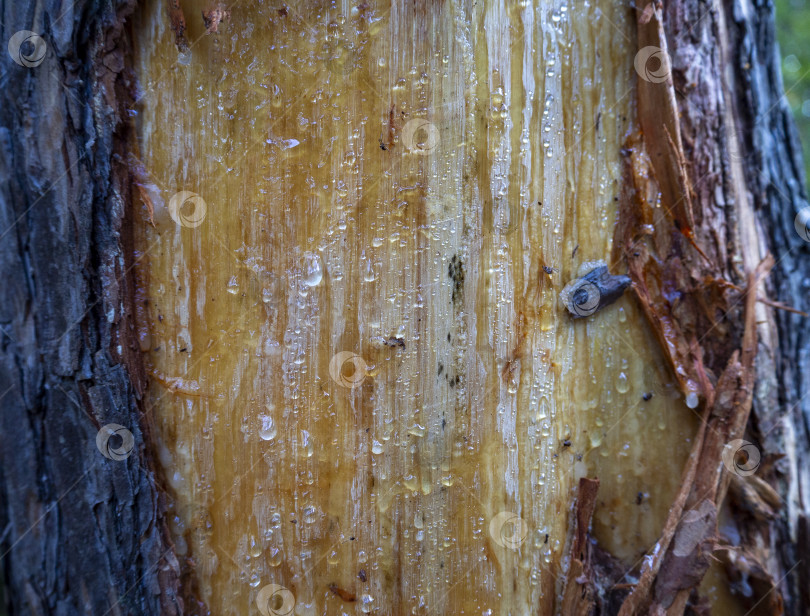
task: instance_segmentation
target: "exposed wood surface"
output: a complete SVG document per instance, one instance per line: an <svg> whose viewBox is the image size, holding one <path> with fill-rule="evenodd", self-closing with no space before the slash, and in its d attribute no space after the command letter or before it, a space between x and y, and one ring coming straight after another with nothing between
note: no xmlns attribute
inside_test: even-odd
<svg viewBox="0 0 810 616"><path fill-rule="evenodd" d="M608 1L577 10L561 6L370 5L355 9L233 6L215 35L206 34L199 3L183 2L192 57L178 65L178 51L161 6L148 7L139 15L136 69L143 88L136 155L162 198L151 225L147 203L141 212L150 345L146 356L153 379L149 408L178 507L177 544L190 558L204 600L214 613L244 613L267 583L290 588L300 609L337 610L345 603L337 587L379 613L553 613L561 588L574 487L581 476L600 476L604 496L593 517L594 536L629 569L655 540L677 486L678 474L657 475L648 447L668 452L666 466L684 462L697 423L684 405L630 294L586 318L572 319L558 295L589 261L606 260L613 274L621 264L612 260L613 223L622 175L621 146L633 119L633 35L628 12ZM171 218L172 196L179 191L195 192L206 202L205 219L182 228ZM357 384L333 370L356 353Z"/></svg>

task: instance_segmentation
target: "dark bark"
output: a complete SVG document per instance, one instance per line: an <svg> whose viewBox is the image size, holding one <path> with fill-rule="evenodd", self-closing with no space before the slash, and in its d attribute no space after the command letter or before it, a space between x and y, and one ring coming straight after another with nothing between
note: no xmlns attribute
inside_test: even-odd
<svg viewBox="0 0 810 616"><path fill-rule="evenodd" d="M794 219L798 211L808 206L800 145L782 83L772 2L733 0L722 4L729 33L725 45L733 95L730 101L739 129L745 186L755 212L758 235L765 246L776 258L776 265L768 281L768 294L783 303L806 311L810 304L810 246L800 238L794 227ZM806 532L810 510L810 466L806 463L810 450L810 397L810 360L807 341L810 333L810 319L784 310L773 310L770 329L774 335L761 341L757 362L757 383L748 435L762 448L767 474L782 495L782 509L770 524L742 525L743 538L747 543L763 542L770 554L765 564L785 600L786 614L807 614L810 582L809 542ZM770 459L775 461L773 471L768 474L767 463ZM782 454L786 456L776 462L775 457Z"/></svg>
<svg viewBox="0 0 810 616"><path fill-rule="evenodd" d="M127 36L122 25L135 4L125 1L32 2L2 1L2 87L0 91L0 274L4 287L0 299L0 393L3 402L0 417L0 553L9 614L174 614L182 611L176 594L178 567L161 520L162 505L145 444L148 430L139 407L140 379L131 321L133 297L126 221L129 189L126 168L126 105L133 79L126 69ZM47 47L44 61L37 67L18 66L5 48L15 31L30 30L42 35ZM119 462L102 456L95 443L100 427L112 423L122 424L133 433L135 450Z"/></svg>
<svg viewBox="0 0 810 616"><path fill-rule="evenodd" d="M752 196L763 238L778 261L769 282L771 296L782 302L806 310L810 305L810 247L794 230L794 217L799 210L808 206L800 143L783 90L779 58L776 51L773 6L770 2L752 2L737 0L725 6L731 24L729 46L734 52L732 58L736 81L734 105L743 129L745 151L751 154L744 158L746 185ZM777 334L776 348L768 349L759 365L760 384L755 393L753 415L749 428L766 453L786 455L775 464L784 507L764 539L772 549L774 572L786 602L786 613L805 614L810 604L810 538L807 533L810 510L810 466L807 462L810 451L810 364L809 349L810 319L785 311L776 311L774 316Z"/></svg>

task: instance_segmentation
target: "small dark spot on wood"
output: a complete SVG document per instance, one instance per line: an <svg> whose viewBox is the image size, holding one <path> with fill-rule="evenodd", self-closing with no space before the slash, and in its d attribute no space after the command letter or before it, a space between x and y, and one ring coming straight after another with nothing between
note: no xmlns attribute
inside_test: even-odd
<svg viewBox="0 0 810 616"><path fill-rule="evenodd" d="M571 445L571 440L567 439L563 441L563 446L566 447L570 447Z"/></svg>
<svg viewBox="0 0 810 616"><path fill-rule="evenodd" d="M438 367L438 375L441 375L444 369L443 363L439 362Z"/></svg>
<svg viewBox="0 0 810 616"><path fill-rule="evenodd" d="M646 392L642 394L642 398L644 401L648 401L653 398L653 393L651 392Z"/></svg>
<svg viewBox="0 0 810 616"><path fill-rule="evenodd" d="M449 332L447 335L447 341L450 342L451 342L451 335Z"/></svg>
<svg viewBox="0 0 810 616"><path fill-rule="evenodd" d="M366 582L367 580L367 575L364 569L361 569L358 573L358 577L362 582Z"/></svg>
<svg viewBox="0 0 810 616"><path fill-rule="evenodd" d="M544 544L548 544L549 534L545 534Z"/></svg>
<svg viewBox="0 0 810 616"><path fill-rule="evenodd" d="M279 10L278 8L278 14L282 17L286 17L288 14L288 10L286 6L282 6Z"/></svg>
<svg viewBox="0 0 810 616"><path fill-rule="evenodd" d="M352 535L350 538L350 541L354 541L355 539L354 535L353 537Z"/></svg>
<svg viewBox="0 0 810 616"><path fill-rule="evenodd" d="M336 595L346 602L352 602L356 601L356 596L352 593L343 589L338 587L336 584L333 583L329 585L329 590Z"/></svg>
<svg viewBox="0 0 810 616"><path fill-rule="evenodd" d="M452 300L454 303L460 298L463 291L464 279L465 278L463 264L460 258L459 259L455 254L448 265L448 276L453 282Z"/></svg>
<svg viewBox="0 0 810 616"><path fill-rule="evenodd" d="M601 117L601 110L597 115L595 125L595 130L598 131L599 129Z"/></svg>
<svg viewBox="0 0 810 616"><path fill-rule="evenodd" d="M405 348L406 344L403 338L391 336L384 341L385 345L389 347L398 347Z"/></svg>
<svg viewBox="0 0 810 616"><path fill-rule="evenodd" d="M577 252L579 248L579 244L577 244L573 250L572 253L572 259L573 259Z"/></svg>
<svg viewBox="0 0 810 616"><path fill-rule="evenodd" d="M636 498L636 504L639 505L642 503L643 499L644 496L642 492L638 492Z"/></svg>
<svg viewBox="0 0 810 616"><path fill-rule="evenodd" d="M446 426L446 420L444 417L442 420L442 428L443 430Z"/></svg>
<svg viewBox="0 0 810 616"><path fill-rule="evenodd" d="M184 353L182 352L187 352L187 347L182 347L184 348L179 349L179 352Z"/></svg>

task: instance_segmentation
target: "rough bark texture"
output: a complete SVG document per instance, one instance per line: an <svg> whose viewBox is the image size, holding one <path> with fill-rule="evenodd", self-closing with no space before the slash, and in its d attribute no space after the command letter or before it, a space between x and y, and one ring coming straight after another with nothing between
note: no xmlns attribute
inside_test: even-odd
<svg viewBox="0 0 810 616"><path fill-rule="evenodd" d="M144 443L145 431L138 403L137 346L130 343L132 288L126 232L127 171L123 166L125 104L132 84L125 69L126 41L123 25L133 2L7 2L2 2L2 87L0 91L0 204L0 274L4 287L0 299L0 396L0 550L8 611L12 614L173 614L181 612L175 594L177 565L161 527L159 494ZM28 29L42 35L48 47L41 65L27 68L14 63L4 47L15 32ZM126 460L114 461L101 456L95 440L100 427L110 423L122 424L134 434L135 450Z"/></svg>
<svg viewBox="0 0 810 616"><path fill-rule="evenodd" d="M774 255L777 261L767 284L767 296L803 310L808 304L808 247L793 230L795 213L807 205L800 146L783 92L779 60L775 42L773 7L770 3L737 0L723 3L695 2L664 4L664 22L672 52L676 92L698 200L724 210L728 236L728 265L741 264L748 272L767 251ZM808 563L803 555L807 552L808 468L804 459L810 448L808 437L808 391L807 319L786 311L760 308L757 313L759 337L753 407L746 437L758 444L763 453L762 476L781 488L783 507L774 521L751 514L751 503L732 496L731 505L742 545L755 546L756 559L768 572L784 598L786 613L799 614L807 610ZM712 216L706 219L704 232L714 234L719 232ZM719 166L711 153L719 147L722 152ZM765 597L763 592L754 592L751 603ZM773 593L761 605L772 605ZM778 453L786 456L771 466Z"/></svg>
<svg viewBox="0 0 810 616"><path fill-rule="evenodd" d="M757 265L773 252L777 263L765 295L797 309L807 305L807 247L794 231L794 217L807 203L802 175L801 154L783 93L775 44L772 6L744 2L689 2L643 3L637 6L640 55L647 49L663 49L662 79L641 77L638 88L639 118L643 135L628 140L629 178L617 232L639 298L685 392L698 392L705 406L704 422L684 476L684 484L647 568L642 567L639 583L620 613L679 614L702 607L693 593L708 569L710 545L733 556L723 558L727 574L746 608L800 614L806 610L807 565L802 558L807 539L806 469L801 462L807 451L806 346L801 343L807 319L757 303ZM741 479L722 472L721 457L724 444L740 438L752 439L764 455L759 477ZM714 535L716 508L722 505L731 480L730 519ZM782 506L780 500L770 485L780 487Z"/></svg>
<svg viewBox="0 0 810 616"><path fill-rule="evenodd" d="M727 48L730 52L728 69L733 75L735 97L732 101L743 139L744 181L756 212L759 236L778 260L769 281L769 293L779 301L804 309L809 305L808 244L800 239L794 229L794 215L808 205L800 144L783 91L778 54L775 50L775 27L772 3L737 0L723 4L728 29ZM810 397L810 370L807 341L810 320L789 312L777 310L773 316L771 336L758 357L757 384L749 430L758 440L766 454L787 454L776 465L776 476L784 504L778 518L763 533L763 542L769 555L769 571L775 576L786 602L786 613L804 614L810 602L810 565L806 556L810 547L808 529L810 473L806 458L810 448Z"/></svg>
<svg viewBox="0 0 810 616"><path fill-rule="evenodd" d="M47 0L36 4L2 1L3 45L20 29L42 33L48 45L44 62L34 69L17 66L3 50L0 98L0 274L5 286L0 298L0 556L10 614L181 614L176 562L162 526L160 492L149 463L148 434L138 404L142 376L129 320L136 297L129 274L132 256L126 231L128 172L123 164L123 100L127 98L126 46L122 23L132 7L128 2L77 2L66 6ZM687 174L694 191L694 238L732 283L744 286L745 274L762 254L772 252L777 260L767 286L769 297L799 308L809 305L808 247L793 230L794 213L807 205L799 145L782 92L771 4L736 0L719 3L683 0L663 4L663 25L671 58ZM810 570L805 555L810 547L809 509L810 467L804 462L810 443L808 320L789 312L762 309L752 415L747 435L766 453L763 475L779 485L783 506L777 517L754 514L745 484L729 491L740 543L753 567L744 571L740 556L726 559L730 577L765 567L758 581L776 581L789 614L801 614L809 602ZM113 422L126 426L135 436L136 452L121 462L100 455L95 440L100 427ZM728 348L740 346L740 328L707 355L709 367L725 366ZM767 582L752 595L752 604L769 594ZM730 319L742 324L740 305Z"/></svg>

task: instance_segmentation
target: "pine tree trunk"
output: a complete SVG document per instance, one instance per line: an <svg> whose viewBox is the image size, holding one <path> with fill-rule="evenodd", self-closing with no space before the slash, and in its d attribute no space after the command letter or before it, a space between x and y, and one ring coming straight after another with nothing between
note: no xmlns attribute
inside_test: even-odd
<svg viewBox="0 0 810 616"><path fill-rule="evenodd" d="M682 0L632 8L600 0L587 5L407 3L402 6L234 6L196 0L59 4L46 0L35 5L3 1L2 89L0 93L0 269L6 288L0 299L0 565L8 614L217 614L295 613L468 614L707 613L805 613L808 605L808 466L802 462L810 450L806 318L783 308L808 306L808 247L793 228L796 214L807 205L799 146L782 91L771 6ZM603 301L574 318L565 307L566 284L580 278L599 259L613 276L595 282ZM729 469L727 444L748 440L761 459L755 473ZM282 586L281 605L256 607Z"/></svg>

